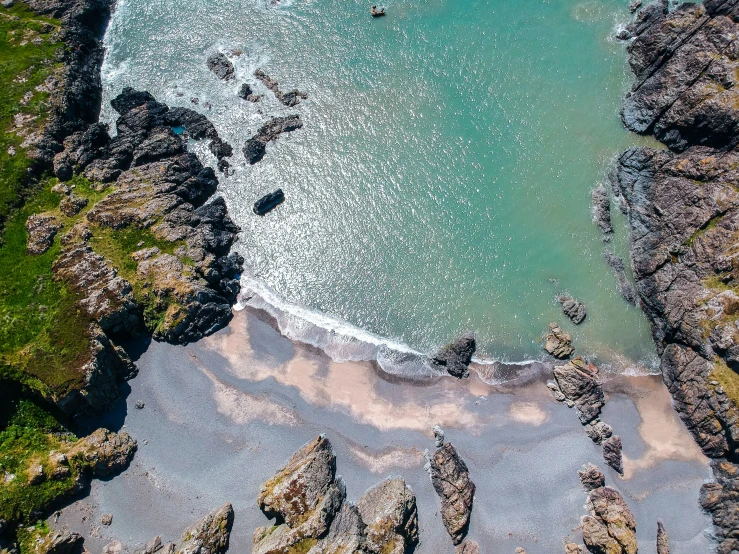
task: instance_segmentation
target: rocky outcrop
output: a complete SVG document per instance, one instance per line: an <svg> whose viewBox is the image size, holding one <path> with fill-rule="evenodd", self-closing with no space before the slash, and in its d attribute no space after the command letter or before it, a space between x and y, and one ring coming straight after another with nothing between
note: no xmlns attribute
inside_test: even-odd
<svg viewBox="0 0 739 554"><path fill-rule="evenodd" d="M592 421L586 426L586 432L591 440L595 443L599 445L601 444L612 436L612 430L611 426L604 422L598 420Z"/></svg>
<svg viewBox="0 0 739 554"><path fill-rule="evenodd" d="M105 429L99 429L93 433L77 442L67 455L69 458L80 457L86 466L90 468L94 477L106 477L124 470L130 463L137 449L137 442L126 433L122 431L118 433L112 432Z"/></svg>
<svg viewBox="0 0 739 554"><path fill-rule="evenodd" d="M221 80L228 80L233 79L235 70L232 63L224 53L220 52L216 52L208 56L206 63L207 67Z"/></svg>
<svg viewBox="0 0 739 554"><path fill-rule="evenodd" d="M711 464L716 481L704 484L701 489L700 498L700 504L712 517L716 536L720 542L716 554L731 554L739 549L739 536L735 533L739 526L739 480L739 465L722 460L714 460Z"/></svg>
<svg viewBox="0 0 739 554"><path fill-rule="evenodd" d="M441 502L441 513L444 524L455 545L459 545L464 539L467 533L474 498L475 486L469 477L468 468L451 443L446 443L437 449L429 461L429 466L432 484Z"/></svg>
<svg viewBox="0 0 739 554"><path fill-rule="evenodd" d="M275 94L276 98L283 104L289 107L293 107L300 103L301 99L305 99L309 98L307 94L296 89L290 92L284 93L280 90L278 82L267 75L264 71L258 69L254 71L254 76Z"/></svg>
<svg viewBox="0 0 739 554"><path fill-rule="evenodd" d="M476 342L473 334L466 333L453 342L442 348L436 355L431 358L432 365L442 371L444 371L457 378L465 378L469 376L469 372L468 368L476 349Z"/></svg>
<svg viewBox="0 0 739 554"><path fill-rule="evenodd" d="M276 526L257 528L254 534L253 553L290 554L296 552L325 553L358 552L382 554L389 553L402 554L418 541L418 526L415 496L401 478L388 479L366 492L355 506L344 501L346 494L343 482L335 474L335 458L329 440L321 435L296 452L281 470L261 487L257 503L268 518L276 518Z"/></svg>
<svg viewBox="0 0 739 554"><path fill-rule="evenodd" d="M578 472L584 488L589 491L587 502L589 515L583 517L581 523L584 542L589 551L594 554L636 554L638 550L636 535L636 523L633 515L619 492L612 488L604 485L605 479L596 467L591 464L582 471Z"/></svg>
<svg viewBox="0 0 739 554"><path fill-rule="evenodd" d="M556 297L556 299L561 305L564 313L574 324L579 325L586 317L586 311L584 305L578 300L566 294L561 294Z"/></svg>
<svg viewBox="0 0 739 554"><path fill-rule="evenodd" d="M252 165L262 160L266 152L266 145L270 142L276 140L281 134L294 131L298 129L302 128L303 124L299 115L291 115L284 117L277 117L273 118L263 125L253 137L247 140L243 149L243 153L248 163Z"/></svg>
<svg viewBox="0 0 739 554"><path fill-rule="evenodd" d="M464 542L456 546L455 550L455 554L480 554L480 548L478 543L474 541L469 540L465 540Z"/></svg>
<svg viewBox="0 0 739 554"><path fill-rule="evenodd" d="M545 351L554 357L560 359L569 358L576 351L572 345L572 340L571 336L560 328L557 323L549 323L549 333L546 334L544 344Z"/></svg>
<svg viewBox="0 0 739 554"><path fill-rule="evenodd" d="M63 226L56 218L50 215L38 214L33 214L27 220L26 225L26 229L28 233L26 252L31 255L40 255L48 251L53 244L54 239L57 233Z"/></svg>
<svg viewBox="0 0 739 554"><path fill-rule="evenodd" d="M637 295L633 285L626 274L625 264L622 258L610 252L605 252L604 256L607 263L612 270L617 281L617 288L622 298L631 304L636 304L637 299Z"/></svg>
<svg viewBox="0 0 739 554"><path fill-rule="evenodd" d="M564 365L555 367L553 371L555 381L550 381L546 384L554 394L555 399L566 403L571 407L575 407L578 417L584 426L599 417L605 398L598 377L598 371L595 366L586 362L579 356Z"/></svg>
<svg viewBox="0 0 739 554"><path fill-rule="evenodd" d="M661 520L658 520L657 524L658 528L656 542L657 554L670 554L669 544L669 540L668 535Z"/></svg>
<svg viewBox="0 0 739 554"><path fill-rule="evenodd" d="M258 95L254 93L251 87L248 83L243 83L239 90L238 95L241 99L247 100L251 102L257 102L261 99L261 95Z"/></svg>
<svg viewBox="0 0 739 554"><path fill-rule="evenodd" d="M36 554L80 554L82 551L84 539L77 533L66 530L60 531L51 531L49 534L42 538L34 545Z"/></svg>

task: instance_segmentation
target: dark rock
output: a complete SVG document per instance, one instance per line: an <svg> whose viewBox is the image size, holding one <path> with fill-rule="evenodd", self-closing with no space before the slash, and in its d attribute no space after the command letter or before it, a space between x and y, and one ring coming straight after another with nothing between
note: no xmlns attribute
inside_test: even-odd
<svg viewBox="0 0 739 554"><path fill-rule="evenodd" d="M28 238L26 252L31 255L41 255L50 249L57 233L64 225L53 216L41 214L34 214L29 217L26 223L26 229L28 233Z"/></svg>
<svg viewBox="0 0 739 554"><path fill-rule="evenodd" d="M570 335L562 330L556 323L550 323L549 326L550 331L545 337L544 348L548 353L556 358L561 359L568 358L576 351L572 345L572 340Z"/></svg>
<svg viewBox="0 0 739 554"><path fill-rule="evenodd" d="M219 161L226 157L229 157L233 155L233 149L231 145L219 138L215 138L217 139L212 140L209 146L210 150L213 154Z"/></svg>
<svg viewBox="0 0 739 554"><path fill-rule="evenodd" d="M605 402L604 395L597 374L597 369L594 365L586 363L582 358L578 357L561 366L556 366L553 371L557 388L567 402L571 402L577 410L578 417L583 425L590 423L600 415L600 411Z"/></svg>
<svg viewBox="0 0 739 554"><path fill-rule="evenodd" d="M656 542L657 548L657 554L670 554L669 545L669 541L668 536L663 524L662 520L658 520L657 523L658 528L657 533L657 538Z"/></svg>
<svg viewBox="0 0 739 554"><path fill-rule="evenodd" d="M247 100L251 102L257 102L261 99L261 95L255 95L250 85L244 82L239 90L238 95L241 99Z"/></svg>
<svg viewBox="0 0 739 554"><path fill-rule="evenodd" d="M458 378L465 378L469 376L469 372L468 367L475 352L476 348L476 342L473 333L466 333L453 342L444 347L435 355L431 359L431 363L439 369L445 371L451 375Z"/></svg>
<svg viewBox="0 0 739 554"><path fill-rule="evenodd" d="M568 295L559 295L555 298L562 306L563 311L568 318L576 325L581 323L586 317L586 313L584 305L579 301Z"/></svg>
<svg viewBox="0 0 739 554"><path fill-rule="evenodd" d="M293 107L298 104L299 104L301 99L307 99L308 95L305 93L295 90L284 94L279 88L278 82L267 75L264 71L258 69L254 72L254 76L264 84L268 89L272 91L280 102L289 107ZM240 96L243 98L240 91Z"/></svg>
<svg viewBox="0 0 739 554"><path fill-rule="evenodd" d="M621 438L617 435L613 435L602 442L603 451L603 457L607 464L620 474L623 475L622 448L622 443Z"/></svg>
<svg viewBox="0 0 739 554"><path fill-rule="evenodd" d="M719 542L717 554L731 554L739 549L739 538L736 534L736 530L739 529L739 466L725 460L714 460L711 464L716 481L707 483L702 486L700 494L700 503L704 510L711 514L714 526L714 532Z"/></svg>
<svg viewBox="0 0 739 554"><path fill-rule="evenodd" d="M141 401L137 401L135 404L135 408L139 410L140 410L144 409L145 405L145 403Z"/></svg>
<svg viewBox="0 0 739 554"><path fill-rule="evenodd" d="M613 234L613 228L611 220L610 207L610 199L607 191L605 185L601 183L593 189L591 194L592 200L593 221L597 224L601 231L604 242L609 242Z"/></svg>
<svg viewBox="0 0 739 554"><path fill-rule="evenodd" d="M262 216L274 209L286 199L281 188L262 197L253 205L253 212L258 215Z"/></svg>
<svg viewBox="0 0 739 554"><path fill-rule="evenodd" d="M598 467L590 463L585 466L583 470L579 470L578 473L580 481L584 489L588 492L601 487L605 486L605 477Z"/></svg>
<svg viewBox="0 0 739 554"><path fill-rule="evenodd" d="M431 480L435 490L441 501L441 513L444 524L455 545L459 545L467 534L476 485L469 478L468 468L451 443L446 443L443 447L438 448L430 460L430 468Z"/></svg>
<svg viewBox="0 0 739 554"><path fill-rule="evenodd" d="M633 285L626 275L625 265L623 259L610 252L606 252L604 255L607 263L613 271L617 281L617 288L623 299L632 304L636 304L637 296Z"/></svg>
<svg viewBox="0 0 739 554"><path fill-rule="evenodd" d="M374 18L381 17L386 15L385 8L376 8L378 7L373 5L371 8L371 16Z"/></svg>
<svg viewBox="0 0 739 554"><path fill-rule="evenodd" d="M593 442L600 445L604 441L612 436L612 429L610 425L600 421L594 421L586 426L586 432Z"/></svg>
<svg viewBox="0 0 739 554"><path fill-rule="evenodd" d="M206 64L211 71L221 80L231 80L234 76L234 67L233 65L226 55L221 52L217 52L210 55L207 59Z"/></svg>
<svg viewBox="0 0 739 554"><path fill-rule="evenodd" d="M283 133L291 132L296 130L302 128L303 124L298 115L289 115L291 116L273 118L262 126L256 134L246 142L244 147L243 152L249 164L253 165L262 159L266 151L266 144L275 140Z"/></svg>

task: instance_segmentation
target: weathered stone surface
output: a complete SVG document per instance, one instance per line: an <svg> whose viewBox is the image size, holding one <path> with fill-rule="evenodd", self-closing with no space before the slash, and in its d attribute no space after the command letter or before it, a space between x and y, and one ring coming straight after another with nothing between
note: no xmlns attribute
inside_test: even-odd
<svg viewBox="0 0 739 554"><path fill-rule="evenodd" d="M469 478L468 468L451 443L446 443L434 453L430 460L430 468L431 480L435 490L441 501L441 513L444 524L455 545L459 545L467 534L476 485Z"/></svg>
<svg viewBox="0 0 739 554"><path fill-rule="evenodd" d="M601 231L604 242L608 242L612 239L613 231L610 210L610 200L607 189L603 183L599 183L593 190L591 194L592 204L593 219Z"/></svg>
<svg viewBox="0 0 739 554"><path fill-rule="evenodd" d="M579 301L568 295L561 294L556 297L557 301L561 304L564 313L574 324L579 325L586 317L586 311L584 305Z"/></svg>
<svg viewBox="0 0 739 554"><path fill-rule="evenodd" d="M53 216L42 214L34 214L29 217L26 223L26 229L28 233L28 238L26 250L29 255L41 255L50 249L57 233L64 225Z"/></svg>
<svg viewBox="0 0 739 554"><path fill-rule="evenodd" d="M360 499L357 506L362 519L366 526L366 538L365 543L367 551L379 554L391 553L402 554L418 542L418 519L415 495L405 483L402 478L391 478L382 482L367 491Z"/></svg>
<svg viewBox="0 0 739 554"><path fill-rule="evenodd" d="M64 197L60 203L59 207L61 212L68 217L72 217L76 215L87 206L88 202L86 198L71 194Z"/></svg>
<svg viewBox="0 0 739 554"><path fill-rule="evenodd" d="M64 530L62 531L52 531L45 537L35 545L37 554L78 554L82 552L83 538L77 533Z"/></svg>
<svg viewBox="0 0 739 554"><path fill-rule="evenodd" d="M469 540L465 540L464 542L458 545L455 549L455 554L480 554L480 548L478 544L474 541Z"/></svg>
<svg viewBox="0 0 739 554"><path fill-rule="evenodd" d="M578 357L561 366L556 366L553 371L557 387L566 401L571 402L577 410L578 417L584 426L598 417L605 400L597 373L597 369L594 365L586 363L582 358Z"/></svg>
<svg viewBox="0 0 739 554"><path fill-rule="evenodd" d="M711 514L717 538L719 539L718 554L731 554L739 549L739 537L736 532L739 527L739 482L739 466L724 460L715 460L711 463L716 481L704 484L701 489L700 498L700 505Z"/></svg>
<svg viewBox="0 0 739 554"><path fill-rule="evenodd" d="M602 442L604 459L607 464L620 474L623 474L622 451L622 443L621 438L617 435L612 435L611 437Z"/></svg>
<svg viewBox="0 0 739 554"><path fill-rule="evenodd" d="M581 483L584 489L589 492L597 488L605 486L605 477L598 467L593 464L589 463L584 466L584 469L577 472Z"/></svg>
<svg viewBox="0 0 739 554"><path fill-rule="evenodd" d="M575 350L572 344L571 336L560 328L557 323L549 323L549 332L545 335L544 349L551 355L559 359L564 359L569 357L573 354Z"/></svg>
<svg viewBox="0 0 739 554"><path fill-rule="evenodd" d="M588 551L594 554L636 554L638 550L636 535L636 523L633 515L619 492L609 486L603 486L604 478L595 465L589 464L584 471L579 472L581 481L586 489L590 489L587 504L590 515L582 517L582 527L583 539Z"/></svg>
<svg viewBox="0 0 739 554"><path fill-rule="evenodd" d="M586 426L586 431L589 437L597 444L602 444L604 441L612 436L612 430L611 426L601 421L594 421Z"/></svg>
<svg viewBox="0 0 739 554"><path fill-rule="evenodd" d="M463 335L453 342L442 348L431 360L431 364L457 378L465 378L469 376L468 366L476 349L476 342L473 334L469 333Z"/></svg>
<svg viewBox="0 0 739 554"><path fill-rule="evenodd" d="M668 535L664 527L662 520L658 520L657 525L658 527L656 543L657 549L657 554L670 554L669 545L669 540Z"/></svg>
<svg viewBox="0 0 739 554"><path fill-rule="evenodd" d="M345 501L333 520L326 537L320 540L310 549L309 554L337 554L366 552L365 525L357 507Z"/></svg>
<svg viewBox="0 0 739 554"><path fill-rule="evenodd" d="M605 252L604 255L606 262L612 270L617 281L617 288L623 299L632 304L636 304L637 300L637 295L633 285L627 276L625 264L623 259L610 252Z"/></svg>
<svg viewBox="0 0 739 554"><path fill-rule="evenodd" d="M217 52L210 55L206 60L206 64L211 71L221 80L231 80L234 76L234 66L225 54L221 52Z"/></svg>
<svg viewBox="0 0 739 554"><path fill-rule="evenodd" d="M112 432L105 429L99 429L90 435L82 439L66 454L71 458L75 456L81 456L92 469L93 477L105 477L122 471L129 465L137 449L137 442L126 433L122 431L118 433Z"/></svg>
<svg viewBox="0 0 739 554"><path fill-rule="evenodd" d="M174 554L223 554L228 550L230 533L232 528L234 517L234 512L230 503L226 503L218 509L207 515L185 530L180 540L174 548Z"/></svg>
<svg viewBox="0 0 739 554"><path fill-rule="evenodd" d="M266 152L266 145L270 142L276 140L281 134L291 132L302 128L303 124L298 115L290 115L285 117L276 117L271 119L261 127L253 137L246 141L243 151L245 157L248 163L252 165L260 161L264 156Z"/></svg>

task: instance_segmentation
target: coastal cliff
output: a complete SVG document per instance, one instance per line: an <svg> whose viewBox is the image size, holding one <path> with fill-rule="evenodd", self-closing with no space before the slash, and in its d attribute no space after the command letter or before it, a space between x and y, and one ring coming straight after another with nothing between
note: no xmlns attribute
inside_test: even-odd
<svg viewBox="0 0 739 554"><path fill-rule="evenodd" d="M721 554L739 549L735 531L739 523L739 373L739 151L739 95L737 91L739 63L739 2L728 0L707 0L702 4L683 4L671 11L663 0L646 6L638 13L634 22L619 36L632 40L628 47L630 65L637 79L625 100L622 115L625 126L636 132L653 135L668 146L669 151L643 147L629 149L619 157L613 181L614 193L627 217L631 233L631 259L640 304L649 319L660 358L663 377L673 399L673 404L705 454L715 459L713 466L718 482L705 485L700 503L712 513Z"/></svg>

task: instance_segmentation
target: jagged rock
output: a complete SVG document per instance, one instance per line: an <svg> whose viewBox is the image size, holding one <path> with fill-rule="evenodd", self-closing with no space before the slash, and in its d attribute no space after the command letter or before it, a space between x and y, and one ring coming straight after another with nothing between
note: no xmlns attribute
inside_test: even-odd
<svg viewBox="0 0 739 554"><path fill-rule="evenodd" d="M415 495L402 478L392 478L384 481L368 490L359 500L357 507L360 515L366 526L365 534L365 547L367 551L379 554L403 554L418 542L418 519Z"/></svg>
<svg viewBox="0 0 739 554"><path fill-rule="evenodd" d="M459 545L466 536L476 487L469 477L468 468L451 443L447 443L441 447L437 449L430 461L430 468L431 480L435 490L441 501L441 511L444 524L455 545Z"/></svg>
<svg viewBox="0 0 739 554"><path fill-rule="evenodd" d="M103 514L101 517L100 521L102 525L106 526L110 526L112 523L113 519L113 515L111 514Z"/></svg>
<svg viewBox="0 0 739 554"><path fill-rule="evenodd" d="M226 157L229 157L233 155L233 149L231 145L219 138L217 138L212 140L209 146L210 151L214 154L219 161Z"/></svg>
<svg viewBox="0 0 739 554"><path fill-rule="evenodd" d="M590 515L582 517L582 527L583 539L588 551L594 554L636 554L638 549L636 538L636 523L634 517L619 492L609 486L603 486L604 478L595 465L588 464L584 471L579 472L580 479L586 489L590 489L588 496L587 505Z"/></svg>
<svg viewBox="0 0 739 554"><path fill-rule="evenodd" d="M597 374L597 368L591 364L587 364L582 358L578 357L561 366L556 366L553 371L557 387L566 401L573 403L582 424L587 424L598 417L601 409L605 402L604 395Z"/></svg>
<svg viewBox="0 0 739 554"><path fill-rule="evenodd" d="M309 550L309 554L331 554L356 553L366 552L365 525L360 515L357 507L349 503L345 502L333 520L327 536L319 541Z"/></svg>
<svg viewBox="0 0 739 554"><path fill-rule="evenodd" d="M333 519L340 509L346 494L343 483L335 478L335 458L329 440L321 436L306 445L293 455L286 465L271 479L261 486L257 504L267 517L275 517L281 524L268 528L258 528L253 535L254 554L286 553L299 548L310 549L316 540L321 538L328 532Z"/></svg>
<svg viewBox="0 0 739 554"><path fill-rule="evenodd" d="M230 503L226 503L218 509L202 518L184 531L180 542L176 544L174 550L174 554L223 554L228 550L230 533L232 528L234 517L233 509Z"/></svg>
<svg viewBox="0 0 739 554"><path fill-rule="evenodd" d="M298 115L292 115L284 117L277 117L273 118L263 125L253 137L246 141L243 151L245 157L248 163L252 165L260 161L265 155L267 143L276 140L281 134L294 131L298 129L302 128L303 124Z"/></svg>
<svg viewBox="0 0 739 554"><path fill-rule="evenodd" d="M621 438L617 435L613 435L602 443L603 449L603 457L607 464L619 473L623 475L622 448L622 443Z"/></svg>
<svg viewBox="0 0 739 554"><path fill-rule="evenodd" d="M610 199L604 183L599 183L593 190L591 194L592 201L593 221L597 224L601 231L604 242L609 242L613 234L613 228L611 220L610 207Z"/></svg>
<svg viewBox="0 0 739 554"><path fill-rule="evenodd" d="M385 8L378 8L374 4L371 8L371 15L373 18L382 17L386 15L386 13Z"/></svg>
<svg viewBox="0 0 739 554"><path fill-rule="evenodd" d="M594 421L586 426L586 431L589 437L594 442L599 445L612 436L612 430L611 426L601 421Z"/></svg>
<svg viewBox="0 0 739 554"><path fill-rule="evenodd" d="M545 337L544 348L548 353L556 358L561 359L568 358L576 351L572 345L572 340L570 335L562 330L556 323L549 323L549 333L547 333Z"/></svg>
<svg viewBox="0 0 739 554"><path fill-rule="evenodd" d="M617 288L623 299L632 304L636 304L637 297L636 292L631 282L626 275L625 265L623 259L610 252L606 252L604 256L607 263L613 271L617 281Z"/></svg>
<svg viewBox="0 0 739 554"><path fill-rule="evenodd" d="M221 52L217 52L210 55L206 60L206 64L211 71L221 80L231 80L234 76L234 67L230 60Z"/></svg>
<svg viewBox="0 0 739 554"><path fill-rule="evenodd" d="M439 369L448 373L453 376L461 379L469 376L468 366L476 349L476 342L473 334L469 333L463 335L453 342L443 348L431 359L431 363Z"/></svg>
<svg viewBox="0 0 739 554"><path fill-rule="evenodd" d="M657 538L656 542L657 548L657 554L670 554L669 545L669 541L668 536L663 524L662 520L658 520L657 523L658 528L657 533Z"/></svg>
<svg viewBox="0 0 739 554"><path fill-rule="evenodd" d="M79 440L70 450L68 454L70 458L80 456L91 469L93 476L100 478L118 473L126 468L130 463L137 449L137 442L124 431L117 433L103 429L99 429L90 435Z"/></svg>
<svg viewBox="0 0 739 554"><path fill-rule="evenodd" d="M478 544L474 541L469 540L465 540L464 542L455 547L455 554L480 554L480 548Z"/></svg>
<svg viewBox="0 0 739 554"><path fill-rule="evenodd" d="M82 552L83 538L77 533L64 530L65 531L52 531L39 542L35 544L35 552L38 554L78 554Z"/></svg>
<svg viewBox="0 0 739 554"><path fill-rule="evenodd" d="M579 325L586 317L586 313L584 305L579 301L568 295L558 295L556 298L561 305L564 313L574 324Z"/></svg>
<svg viewBox="0 0 739 554"><path fill-rule="evenodd" d="M26 250L29 255L41 255L50 249L57 233L64 225L54 217L49 215L39 214L33 214L27 220L26 225L26 229L29 235Z"/></svg>
<svg viewBox="0 0 739 554"><path fill-rule="evenodd" d="M277 190L264 196L255 202L253 208L253 212L258 215L262 216L274 209L286 199L281 188Z"/></svg>
<svg viewBox="0 0 739 554"><path fill-rule="evenodd" d="M581 483L584 489L589 492L595 489L605 486L605 477L598 467L593 464L589 463L582 470L578 470L578 475Z"/></svg>
<svg viewBox="0 0 739 554"><path fill-rule="evenodd" d="M719 543L717 554L730 554L739 549L739 538L736 534L736 529L739 529L739 465L723 460L714 460L711 464L716 481L707 483L702 486L700 494L700 503L704 510L711 514L715 533Z"/></svg>
<svg viewBox="0 0 739 554"><path fill-rule="evenodd" d="M251 102L257 102L261 99L261 95L254 94L254 93L250 85L244 82L239 90L238 95L241 99L247 100Z"/></svg>

